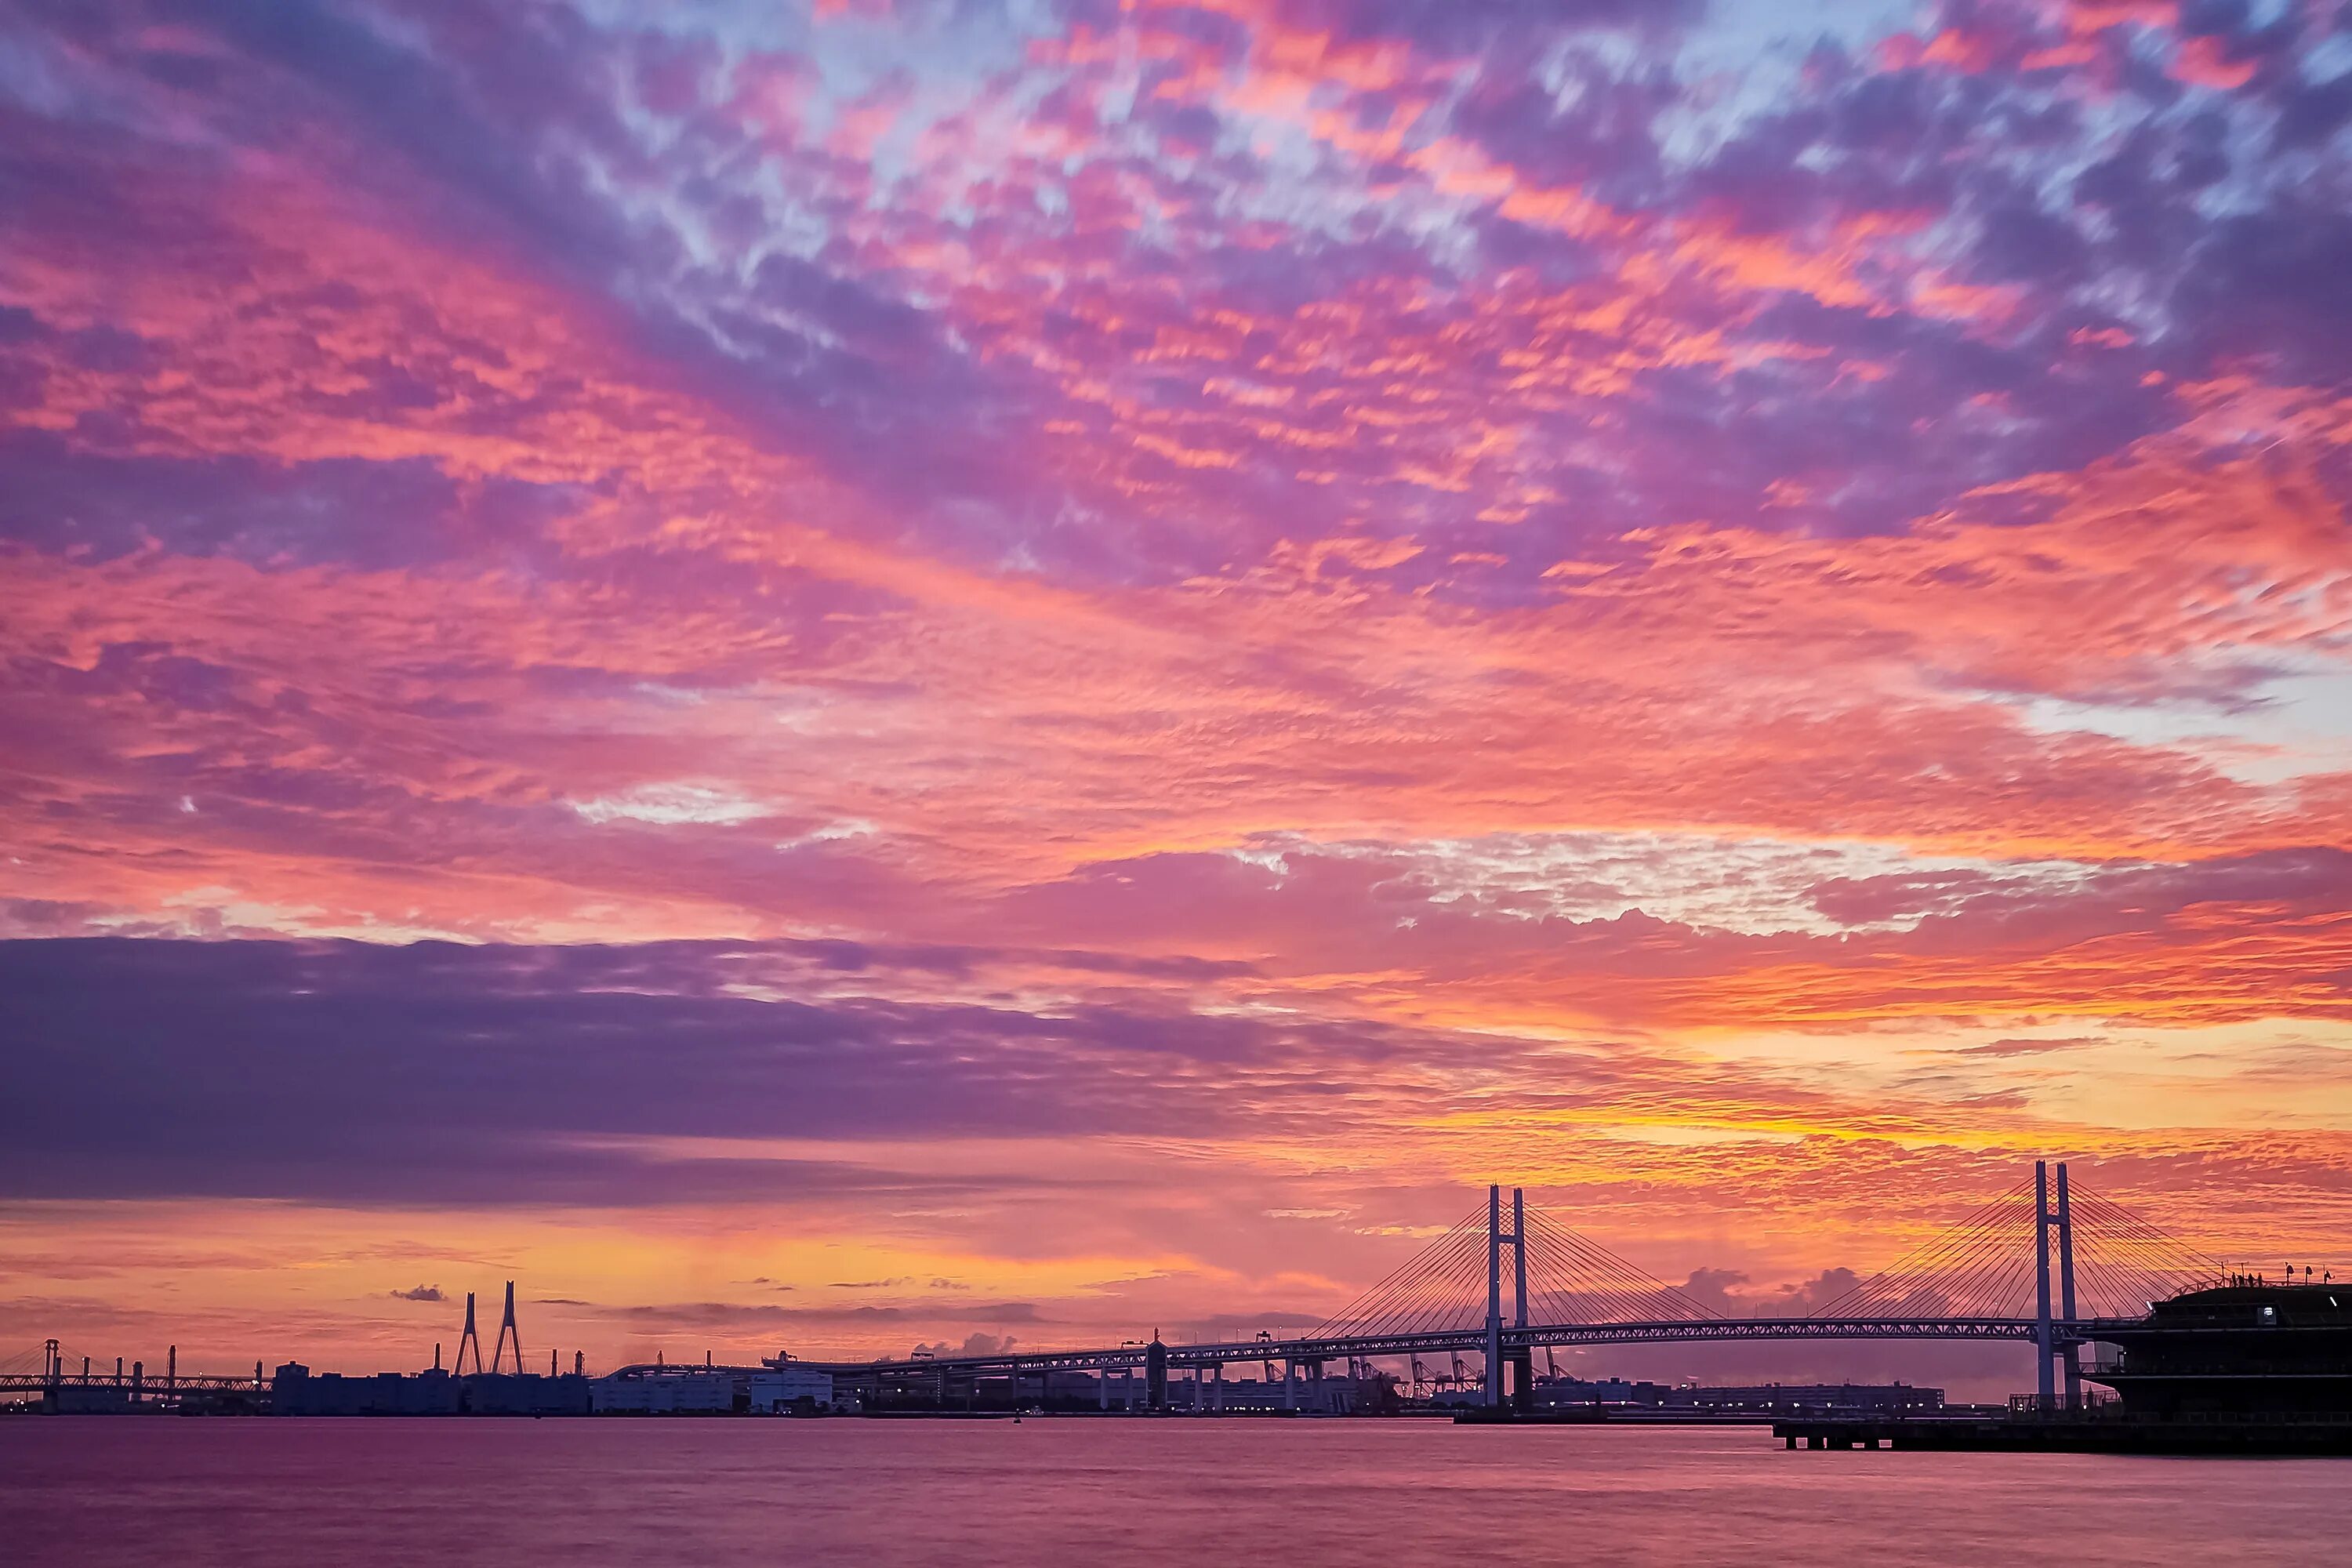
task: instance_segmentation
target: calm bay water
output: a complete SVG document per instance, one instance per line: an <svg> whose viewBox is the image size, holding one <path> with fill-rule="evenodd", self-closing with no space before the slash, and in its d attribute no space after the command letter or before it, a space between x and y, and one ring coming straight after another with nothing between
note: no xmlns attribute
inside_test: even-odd
<svg viewBox="0 0 2352 1568"><path fill-rule="evenodd" d="M341 1421L23 1418L0 1421L0 1560L17 1564L537 1564L541 1563L1162 1564L1271 1559L1281 1568L1427 1563L1745 1564L1770 1561L1885 1565L2045 1562L2094 1565L2337 1560L2352 1542L2352 1460L2238 1461L1784 1451L1761 1429L1478 1429L1421 1422L1029 1419L1023 1422L708 1420Z"/></svg>

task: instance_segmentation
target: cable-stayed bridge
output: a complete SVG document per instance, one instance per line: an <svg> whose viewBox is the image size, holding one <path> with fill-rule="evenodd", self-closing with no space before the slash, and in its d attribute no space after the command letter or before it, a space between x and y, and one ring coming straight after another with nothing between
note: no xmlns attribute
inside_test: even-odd
<svg viewBox="0 0 2352 1568"><path fill-rule="evenodd" d="M1094 1373L1099 1398L1108 1404L1113 1376L1144 1375L1147 1403L1164 1407L1170 1373L1190 1373L1185 1405L1219 1409L1225 1367L1257 1363L1297 1402L1299 1384L1318 1381L1329 1363L1410 1362L1417 1384L1423 1359L1481 1357L1474 1383L1489 1405L1523 1400L1532 1385L1532 1352L1547 1347L1727 1341L2015 1341L2032 1345L2042 1405L2081 1403L2078 1351L2108 1329L2142 1319L2152 1301L2222 1278L2221 1265L2119 1204L2071 1185L2066 1166L2037 1163L2032 1176L1835 1299L1788 1315L1734 1317L1648 1274L1605 1247L1500 1188L1420 1253L1306 1334L1184 1345L1130 1342L1117 1347L811 1364L873 1394L946 1397L951 1385L972 1391L983 1380L1002 1382L1017 1405L1026 1380L1065 1371Z"/></svg>

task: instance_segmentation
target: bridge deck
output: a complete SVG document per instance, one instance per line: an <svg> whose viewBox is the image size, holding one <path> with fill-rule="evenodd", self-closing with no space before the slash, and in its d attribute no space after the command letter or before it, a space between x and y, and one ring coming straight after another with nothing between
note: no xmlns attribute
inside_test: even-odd
<svg viewBox="0 0 2352 1568"><path fill-rule="evenodd" d="M1556 1323L1504 1328L1500 1338L1506 1351L1573 1345L1729 1341L1833 1341L1849 1340L2032 1341L2038 1325L2032 1318L1907 1319L1722 1319L1636 1322ZM1433 1356L1485 1350L1486 1336L1483 1327L1394 1334L1258 1340L1164 1346L1166 1366L1181 1371L1261 1361L1339 1361L1353 1357ZM954 1374L973 1375L1141 1367L1149 1347L1127 1345L909 1360L793 1363L844 1378ZM2088 1342L2119 1321L2080 1319L2054 1323L2061 1342ZM757 1370L644 1364L619 1369L620 1375Z"/></svg>

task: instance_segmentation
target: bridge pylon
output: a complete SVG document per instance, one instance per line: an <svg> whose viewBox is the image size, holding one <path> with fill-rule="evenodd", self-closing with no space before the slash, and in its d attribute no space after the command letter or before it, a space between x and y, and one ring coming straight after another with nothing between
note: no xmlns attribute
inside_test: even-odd
<svg viewBox="0 0 2352 1568"><path fill-rule="evenodd" d="M2071 1411L2081 1405L2079 1342L2069 1333L2062 1342L2056 1322L2073 1323L2077 1318L2073 1218L2067 1166L2063 1161L2056 1165L2055 1206L2051 1202L2049 1163L2036 1162L2034 1184L2036 1283L2035 1304L2035 1342L2038 1404L2044 1412L2058 1407L2063 1371L2064 1408ZM2053 1316L2051 1237L2057 1234L2057 1303Z"/></svg>
<svg viewBox="0 0 2352 1568"><path fill-rule="evenodd" d="M2034 1340L2039 1407L2046 1412L2055 1404L2054 1353L2049 1232L2053 1216L2049 1205L2049 1173L2047 1162L2036 1161L2034 1181L2035 1304Z"/></svg>
<svg viewBox="0 0 2352 1568"><path fill-rule="evenodd" d="M476 1323L475 1294L467 1292L464 1326L453 1368L454 1374L461 1376L466 1374L466 1357L468 1347L472 1350L474 1373L478 1374L483 1371Z"/></svg>
<svg viewBox="0 0 2352 1568"><path fill-rule="evenodd" d="M490 1367L493 1373L499 1369L507 1346L511 1339L516 1374L520 1375L524 1371L519 1329L515 1314L514 1282L509 1280L506 1284L502 1321ZM476 1353L478 1365L478 1346L477 1342Z"/></svg>
<svg viewBox="0 0 2352 1568"><path fill-rule="evenodd" d="M2061 1310L2065 1320L2073 1323L2077 1318L2074 1259L2074 1241L2067 1164L2063 1161L2056 1165L2056 1220L2059 1236ZM2079 1410L2083 1404L2078 1339L2069 1336L2063 1347L2063 1394L2067 1411Z"/></svg>
<svg viewBox="0 0 2352 1568"><path fill-rule="evenodd" d="M1501 1405L1503 1379L1501 1249L1507 1242L1514 1251L1514 1327L1524 1328L1528 1325L1524 1190L1514 1188L1512 1229L1507 1233L1501 1229L1500 1187L1490 1184L1488 1213L1488 1297L1486 1342L1486 1405L1497 1407Z"/></svg>

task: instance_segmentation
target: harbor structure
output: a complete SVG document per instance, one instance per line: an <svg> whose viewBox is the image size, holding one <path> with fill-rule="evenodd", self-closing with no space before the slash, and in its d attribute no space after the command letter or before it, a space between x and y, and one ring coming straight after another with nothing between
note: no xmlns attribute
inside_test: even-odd
<svg viewBox="0 0 2352 1568"><path fill-rule="evenodd" d="M2243 1278L2225 1285L2185 1293L2154 1304L2145 1322L2105 1329L2099 1339L2117 1354L2087 1369L2084 1375L2116 1391L2124 1413L2134 1418L2183 1422L2336 1418L2352 1425L2352 1286L2282 1284Z"/></svg>

